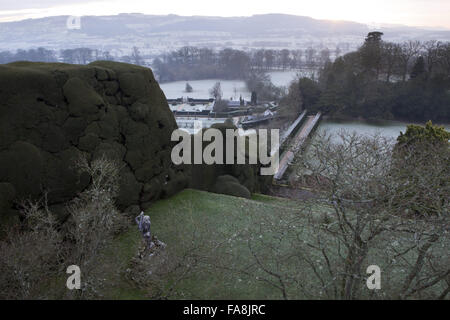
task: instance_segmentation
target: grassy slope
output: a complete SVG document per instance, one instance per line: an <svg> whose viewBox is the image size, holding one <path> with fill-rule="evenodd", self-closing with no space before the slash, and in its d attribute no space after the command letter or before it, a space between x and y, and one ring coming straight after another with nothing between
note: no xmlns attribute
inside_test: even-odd
<svg viewBox="0 0 450 320"><path fill-rule="evenodd" d="M156 202L146 213L150 215L152 220L152 233L172 248L179 247L181 243L189 242L193 239L199 243L210 243L199 249L204 256L215 254L222 259L225 264L230 266L252 261L248 251L244 245L240 244L235 234L249 226L258 215L271 215L278 210L289 210L296 211L297 202L285 199L256 194L251 200L247 199L195 190L187 189L170 198ZM216 270L212 274L205 272L197 273L194 277L184 280L180 285L181 291L191 298L218 299L250 299L281 298L280 293L272 287L261 281L250 279L244 275L240 276L233 272L223 272ZM119 259L125 263L131 259L135 253L140 240L140 234L133 228L116 240L108 255L108 259ZM127 282L114 275L110 278L116 285L109 289L109 294L105 297L115 299L134 299L145 298L144 293L135 289ZM212 249L211 242L220 242L219 248Z"/></svg>
<svg viewBox="0 0 450 320"><path fill-rule="evenodd" d="M270 277L255 268L255 262L246 240L250 239L254 250L269 270L277 270L277 261L273 256L274 252L280 252L278 259L288 250L292 250L292 242L301 243L313 239L316 235L315 231L308 227L302 227L308 218L323 220L325 211L331 211L326 206L257 194L251 199L247 199L188 189L168 199L158 201L146 212L152 218L152 233L167 244L170 254L181 255L192 247L196 247L194 251L201 256L200 260L217 263L215 268L207 267L196 272L191 277L181 281L177 287L178 294L171 298L206 299L283 299L281 291L261 279ZM134 255L140 240L140 234L133 228L118 239L108 256L127 263ZM376 262L383 270L385 261L387 245L393 241L400 242L399 249L410 242L396 234L387 234L370 250L367 263L372 264ZM116 284L109 290L106 298L119 299L145 299L145 293L136 289L130 284L116 277L114 281L108 281ZM282 270L299 274L299 282L315 287L317 279L312 276L308 266L295 260L282 264ZM384 274L384 285L398 286L405 275L403 268L395 268L391 274ZM291 298L309 298L291 290L288 294ZM321 256L306 248L311 258L319 262ZM335 245L332 239L322 238L325 242L333 252ZM297 234L299 238L293 239L283 233L287 226L289 235ZM336 251L330 257L332 263L338 263ZM250 275L235 271L248 268ZM275 245L276 251L267 250L267 245ZM414 255L407 257L410 262L416 261ZM284 229L276 230L281 225ZM445 244L437 246L445 248Z"/></svg>
<svg viewBox="0 0 450 320"><path fill-rule="evenodd" d="M243 264L244 262L236 257L244 258L249 256L249 252L232 237L252 222L255 216L264 212L268 213L277 210L277 206L286 206L286 199L273 198L261 195L255 195L253 200L193 190L186 190L174 197L157 203L147 213L151 215L154 233L169 245L176 245L178 241L183 241L181 234L189 236L190 231L195 232L195 237L202 242L226 242L214 250L208 245L202 248L206 255L216 255L218 259L222 259L222 264L230 266ZM235 272L228 272L224 270L216 270L211 273L204 272L188 280L182 285L183 289L195 298L212 299L247 299L280 298L279 294L262 282L238 276ZM177 237L173 237L172 230L175 222L187 229L177 233Z"/></svg>

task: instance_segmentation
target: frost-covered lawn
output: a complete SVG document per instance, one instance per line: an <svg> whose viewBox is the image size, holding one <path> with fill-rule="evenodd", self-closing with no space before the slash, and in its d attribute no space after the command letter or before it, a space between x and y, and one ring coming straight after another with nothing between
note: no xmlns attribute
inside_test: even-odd
<svg viewBox="0 0 450 320"><path fill-rule="evenodd" d="M180 264L181 268L189 264L192 269L177 283L171 299L284 299L276 274L282 274L288 299L321 299L326 298L321 290L321 284L315 274L327 280L328 274L326 262L320 252L311 246L318 235L318 230L310 225L311 221L333 225L332 208L323 203L291 200L263 195L254 195L252 199L247 199L187 189L170 198L158 201L145 213L151 216L153 234L166 243L169 256L177 261L182 257L188 255L197 257ZM388 267L387 254L393 242L400 253L409 244L408 235L387 233L371 246L367 259L363 262L364 266L371 264L378 264L383 271L382 285L384 290L379 291L376 298L395 299L394 291L402 284L407 272L402 265ZM133 229L119 238L111 256L124 262L132 257L141 236ZM104 297L114 299L146 299L145 291L135 289L130 282L117 281ZM343 263L337 253L345 249L337 247L335 239L321 232L321 240L329 252L329 262L333 266ZM363 279L361 280L361 299L372 299ZM163 279L159 279L163 286L169 287L175 279L169 275ZM445 254L445 243L438 243L435 254ZM417 257L412 253L405 256L405 263L413 263ZM317 268L312 270L311 263Z"/></svg>
<svg viewBox="0 0 450 320"><path fill-rule="evenodd" d="M159 85L168 99L179 98L183 96L187 96L193 98L209 98L210 96L209 90L213 87L216 82L220 82L224 100L227 99L233 98L233 100L238 100L241 94L245 100L250 100L251 94L247 89L244 81L234 80L206 79L208 80L203 80L181 81L163 83ZM274 85L279 86L289 86L290 82L295 79L297 72L295 71L276 71L268 73ZM193 92L187 94L185 91L186 81L193 87Z"/></svg>
<svg viewBox="0 0 450 320"><path fill-rule="evenodd" d="M356 120L341 120L343 121L328 119L323 119L318 126L318 131L326 131L334 137L336 137L339 132L343 130L350 132L355 132L359 135L365 135L370 136L379 135L394 139L395 139L399 136L400 132L405 132L406 128L409 123L396 121L370 121ZM446 130L450 130L450 124L443 125ZM335 141L339 141L337 137Z"/></svg>
<svg viewBox="0 0 450 320"><path fill-rule="evenodd" d="M268 73L271 79L271 82L276 86L284 86L288 87L292 81L296 79L297 75L297 71L273 71L275 72L270 72Z"/></svg>
<svg viewBox="0 0 450 320"><path fill-rule="evenodd" d="M234 80L229 80L209 79L207 80L179 81L159 84L165 94L167 99L171 99L183 97L198 98L210 98L211 96L209 92L216 82L220 82L224 100L232 98L238 101L241 94L244 99L249 100L252 94L247 89L244 81ZM193 87L193 92L189 93L185 92L186 81Z"/></svg>

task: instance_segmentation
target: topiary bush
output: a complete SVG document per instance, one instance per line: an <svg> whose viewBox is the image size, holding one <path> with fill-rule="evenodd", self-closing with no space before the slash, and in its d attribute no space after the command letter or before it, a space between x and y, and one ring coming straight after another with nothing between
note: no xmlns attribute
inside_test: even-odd
<svg viewBox="0 0 450 320"><path fill-rule="evenodd" d="M190 186L191 188L221 193L217 190L225 190L223 193L230 194L229 188L216 187L218 177L222 176L235 177L236 183L242 185L238 188L243 193L247 193L240 187L244 187L248 192L262 192L266 191L266 187L271 183L272 176L260 176L261 165L257 164L248 164L249 143L247 139L245 154L246 160L246 164L237 164L237 138L234 138L235 149L234 154L235 159L234 164L194 164L186 166L186 171L190 173ZM226 129L238 129L230 120L223 123L212 124L211 128L217 129L222 132L223 137L226 137ZM226 149L224 145L223 163L226 163ZM194 143L192 142L191 147L191 154L194 155ZM203 142L202 149L203 150L210 142ZM190 141L195 141L192 136ZM190 161L193 163L194 159Z"/></svg>
<svg viewBox="0 0 450 320"><path fill-rule="evenodd" d="M235 177L228 175L223 175L218 177L215 184L211 190L212 192L229 195L239 197L246 198L250 198L251 194L249 190L238 181Z"/></svg>
<svg viewBox="0 0 450 320"><path fill-rule="evenodd" d="M138 66L114 62L98 61L85 66L54 63L17 62L0 66L0 186L2 213L6 212L4 207L11 207L11 203L23 198L40 198L46 193L49 207L57 207L72 199L90 185L90 177L77 173L72 164L82 154L87 155L90 161L104 156L119 161L120 167L119 179L121 187L116 201L119 210L134 211L147 208L155 199L171 195L187 186L187 178L182 168L173 166L169 153L173 145L170 140L171 132L178 127L163 94L150 69ZM14 189L14 200L9 196Z"/></svg>

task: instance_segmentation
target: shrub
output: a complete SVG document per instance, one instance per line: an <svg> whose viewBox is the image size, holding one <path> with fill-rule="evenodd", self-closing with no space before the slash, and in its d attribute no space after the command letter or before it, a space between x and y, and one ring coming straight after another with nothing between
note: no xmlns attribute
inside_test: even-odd
<svg viewBox="0 0 450 320"><path fill-rule="evenodd" d="M62 236L56 231L56 219L48 210L46 205L39 202L26 201L21 204L23 213L25 217L21 226L22 230L17 226L9 230L4 241L0 242L0 286L2 289L0 293L0 299L19 299L42 298L50 298L47 293L39 290L45 285L54 277L60 269L58 263L63 253Z"/></svg>
<svg viewBox="0 0 450 320"><path fill-rule="evenodd" d="M84 173L88 173L91 178L91 185L77 197L68 204L68 210L70 214L71 220L67 229L68 234L74 245L70 257L71 264L75 264L79 266L83 272L84 278L88 280L84 282L85 286L82 289L82 295L90 296L96 292L99 278L94 275L98 265L100 251L108 245L112 239L114 234L114 226L118 220L119 213L114 204L114 200L118 193L119 165L103 156L90 162L85 157L81 157L76 164L80 174Z"/></svg>
<svg viewBox="0 0 450 320"><path fill-rule="evenodd" d="M186 93L190 93L194 91L193 90L192 86L188 83L186 83L185 90Z"/></svg>
<svg viewBox="0 0 450 320"><path fill-rule="evenodd" d="M115 268L101 264L102 250L108 246L116 233L122 231L126 223L115 207L114 200L118 192L119 165L103 156L90 162L84 157L80 158L76 166L80 174L87 173L91 179L90 185L74 199L66 204L70 219L60 227L56 222L55 217L48 208L46 199L38 201L25 201L21 203L22 213L24 218L21 224L9 230L4 240L0 242L0 299L54 298L58 297L75 298L100 297L105 268ZM57 288L53 284L65 271L66 267L75 264L81 268L83 277L81 290L68 291L62 283L57 281Z"/></svg>
<svg viewBox="0 0 450 320"><path fill-rule="evenodd" d="M234 177L229 175L224 175L218 177L215 184L212 189L212 192L229 195L239 197L248 198L252 197L250 191L244 186L240 184L238 180Z"/></svg>

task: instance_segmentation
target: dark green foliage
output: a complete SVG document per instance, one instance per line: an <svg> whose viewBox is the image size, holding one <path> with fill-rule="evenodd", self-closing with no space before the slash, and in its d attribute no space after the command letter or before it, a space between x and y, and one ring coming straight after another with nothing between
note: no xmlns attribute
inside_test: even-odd
<svg viewBox="0 0 450 320"><path fill-rule="evenodd" d="M448 206L450 187L450 133L442 127L434 125L429 120L425 126L413 125L408 125L406 132L399 135L394 151L392 166L392 173L394 177L398 182L397 187L400 191L396 192L397 196L394 201L395 204L399 204L401 210L405 213L412 213L420 215L441 215L443 212L448 214Z"/></svg>
<svg viewBox="0 0 450 320"><path fill-rule="evenodd" d="M448 144L450 137L450 132L446 131L444 127L435 125L433 125L431 121L428 121L425 126L416 125L412 124L407 126L407 129L405 133L401 132L397 140L399 146L408 146L424 142L435 144Z"/></svg>
<svg viewBox="0 0 450 320"><path fill-rule="evenodd" d="M382 49L381 44L382 46L381 36L384 34L380 32L370 32L366 38L365 42L359 51L361 58L361 63L363 68L365 72L371 73L378 77L380 72L382 56Z"/></svg>
<svg viewBox="0 0 450 320"><path fill-rule="evenodd" d="M119 193L117 201L125 207L139 203L139 199L140 193L142 189L142 183L138 183L133 173L129 168L126 167L121 170L120 175L120 188ZM153 190L155 194L158 190Z"/></svg>
<svg viewBox="0 0 450 320"><path fill-rule="evenodd" d="M75 145L80 137L81 136L82 136L87 125L87 122L85 118L81 117L69 117L65 122L62 129L65 133L61 135L62 138L67 137L70 143L74 143Z"/></svg>
<svg viewBox="0 0 450 320"><path fill-rule="evenodd" d="M419 121L424 122L431 119L443 123L450 122L450 70L446 67L449 55L450 43L440 43L439 52L424 52L435 57L435 60L418 56L420 42L410 42L399 44L381 41L381 33L370 33L365 42L357 51L349 53L324 66L320 73L319 79L314 87L303 80L289 90L295 92L302 92L302 103L310 110L319 110L328 115L336 118L395 119L406 121ZM411 79L406 79L409 72Z"/></svg>
<svg viewBox="0 0 450 320"><path fill-rule="evenodd" d="M80 192L89 185L89 177L85 175L79 175L74 165L75 161L80 157L80 150L73 146L67 149L54 153L48 153L44 152L45 156L45 168L43 177L44 181L40 187L40 192L47 191L48 195L49 204L60 203L65 202L73 198L74 195Z"/></svg>
<svg viewBox="0 0 450 320"><path fill-rule="evenodd" d="M0 154L0 181L11 183L16 191L16 196L20 198L27 197L27 196L36 197L41 193L41 187L44 182L44 168L45 162L43 154L36 146L24 141L17 141L4 150Z"/></svg>
<svg viewBox="0 0 450 320"><path fill-rule="evenodd" d="M429 77L418 77L410 80L405 83L397 83L390 91L391 99L389 99L389 106L395 118L416 121L425 121L429 120L438 121L442 123L446 123L450 121L450 92L449 94L450 83L449 79L442 75L436 75Z"/></svg>
<svg viewBox="0 0 450 320"><path fill-rule="evenodd" d="M239 184L239 180L235 177L230 175L223 175L218 177L217 177L216 181L216 185L221 184L231 183L235 183Z"/></svg>
<svg viewBox="0 0 450 320"><path fill-rule="evenodd" d="M252 91L251 94L251 105L254 105L254 107L257 103L257 95L255 91Z"/></svg>
<svg viewBox="0 0 450 320"><path fill-rule="evenodd" d="M93 88L88 86L85 82L78 78L74 77L69 79L65 84L63 88L63 93L68 102L69 111L70 115L78 117L83 116L94 114L98 112L100 107L104 104L102 99Z"/></svg>
<svg viewBox="0 0 450 320"><path fill-rule="evenodd" d="M100 140L98 136L94 134L90 133L87 133L87 134L79 139L79 141L78 148L83 151L90 152L94 151L100 142Z"/></svg>
<svg viewBox="0 0 450 320"><path fill-rule="evenodd" d="M258 101L272 101L281 99L284 95L284 91L283 87L278 87L273 84L269 75L261 70L252 70L246 75L245 80L247 88L251 93L251 104L254 105L258 104Z"/></svg>
<svg viewBox="0 0 450 320"><path fill-rule="evenodd" d="M246 198L251 198L251 193L245 186L241 185L237 179L232 176L228 175L224 175L218 177L215 184L211 190L212 192Z"/></svg>
<svg viewBox="0 0 450 320"><path fill-rule="evenodd" d="M301 96L301 100L305 109L309 109L313 107L313 106L317 104L320 98L321 92L320 88L317 83L312 80L308 78L301 78L298 83L298 88Z"/></svg>
<svg viewBox="0 0 450 320"><path fill-rule="evenodd" d="M9 183L0 183L0 207L3 208L9 207L7 206L13 203L12 202L15 198L16 193L13 185Z"/></svg>
<svg viewBox="0 0 450 320"><path fill-rule="evenodd" d="M373 32L369 32L365 40L367 44L368 43L379 43L381 40L381 38L383 34L384 33L375 31Z"/></svg>
<svg viewBox="0 0 450 320"><path fill-rule="evenodd" d="M142 205L163 196L168 196L184 188L187 183L186 175L172 164L170 157L171 146L170 137L177 124L150 69L121 63L98 61L86 66L77 65L19 62L0 66L0 182L2 194L13 187L15 200L28 197L39 198L48 193L48 205L55 207L73 198L91 183L89 177L78 174L73 165L82 153L88 153L90 160L105 156L120 161L120 192L117 202L118 207L123 210L130 206ZM1 196L1 206L11 205L10 197Z"/></svg>
<svg viewBox="0 0 450 320"><path fill-rule="evenodd" d="M411 78L413 79L425 73L425 62L423 57L421 56L420 56L415 63L411 72L410 77Z"/></svg>
<svg viewBox="0 0 450 320"><path fill-rule="evenodd" d="M17 215L16 218L14 212L11 208L16 195L15 189L13 185L9 183L0 183L0 225L4 225L11 222L15 217L17 221ZM0 234L4 231L0 226Z"/></svg>
<svg viewBox="0 0 450 320"><path fill-rule="evenodd" d="M245 188L251 192L259 192L266 189L264 188L273 176L262 176L259 174L260 170L260 165L252 165L248 164L248 143L246 143L246 164L237 164L237 139L235 136L234 143L235 148L234 155L235 157L234 164L223 164L225 165L215 164L208 165L206 164L193 164L186 167L190 174L190 187L192 188L209 191L219 190L215 187L219 176L231 176L237 179L238 183L242 184ZM210 127L220 130L222 133L223 137L226 137L226 129L237 129L231 121L226 121L225 123L219 124L214 124ZM223 163L226 163L226 150L224 147ZM203 150L210 142L203 142L202 149ZM192 148L194 148L194 144L192 143ZM194 159L190 162L194 163Z"/></svg>
<svg viewBox="0 0 450 320"><path fill-rule="evenodd" d="M286 116L290 116L290 114L299 114L302 110L306 109L310 111L314 111L318 108L318 104L320 100L322 92L317 82L308 78L304 77L299 79L299 81L293 81L290 85L288 93L279 103L283 106L282 110Z"/></svg>

